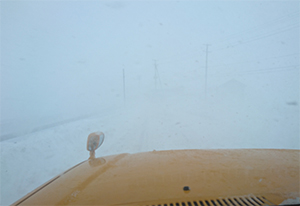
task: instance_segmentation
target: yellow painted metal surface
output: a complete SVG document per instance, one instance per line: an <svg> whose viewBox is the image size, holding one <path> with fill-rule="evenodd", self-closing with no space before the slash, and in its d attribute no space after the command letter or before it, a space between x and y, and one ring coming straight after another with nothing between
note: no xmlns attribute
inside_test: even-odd
<svg viewBox="0 0 300 206"><path fill-rule="evenodd" d="M299 180L300 150L264 150L238 149L236 150L191 150L157 151L134 154L123 154L88 160L52 180L34 191L15 203L14 205L144 205L175 201L186 201L200 199L213 199L223 197L254 195L263 196L273 203L278 204L287 199L300 197ZM184 191L185 186L190 190Z"/></svg>

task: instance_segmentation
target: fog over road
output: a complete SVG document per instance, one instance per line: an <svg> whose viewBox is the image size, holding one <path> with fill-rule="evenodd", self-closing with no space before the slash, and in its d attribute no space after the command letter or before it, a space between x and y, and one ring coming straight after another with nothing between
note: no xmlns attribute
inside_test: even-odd
<svg viewBox="0 0 300 206"><path fill-rule="evenodd" d="M219 149L242 148L260 148L299 149L299 126L299 107L287 105L284 101L275 111L265 100L261 99L259 104L245 100L236 102L223 98L221 102L212 104L209 99L201 99L197 93L191 93L191 90L172 91L162 90L156 90L145 96L126 101L126 106L117 107L113 110L87 118L58 125L1 142L1 170L2 204L9 204L32 190L54 176L61 173L76 164L87 159L90 155L86 149L86 142L88 134L97 131L102 131L105 135L104 143L96 152L96 156L104 156L122 153L132 153L159 150L186 149Z"/></svg>

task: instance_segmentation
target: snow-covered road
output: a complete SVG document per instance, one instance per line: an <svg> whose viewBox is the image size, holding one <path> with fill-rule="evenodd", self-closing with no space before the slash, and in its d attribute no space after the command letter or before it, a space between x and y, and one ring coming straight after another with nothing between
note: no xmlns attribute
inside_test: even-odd
<svg viewBox="0 0 300 206"><path fill-rule="evenodd" d="M127 101L126 106L117 108L109 112L92 116L88 118L67 123L1 142L1 205L7 205L12 203L48 180L76 164L87 159L90 154L86 150L86 140L89 133L102 130L106 135L104 143L96 152L96 156L103 156L121 153L132 153L156 150L183 149L209 149L232 148L272 148L299 149L299 123L298 108L284 105L276 110L264 104L255 105L251 104L238 105L232 102L220 103L205 101L192 94L161 91L149 95L145 98L134 99Z"/></svg>

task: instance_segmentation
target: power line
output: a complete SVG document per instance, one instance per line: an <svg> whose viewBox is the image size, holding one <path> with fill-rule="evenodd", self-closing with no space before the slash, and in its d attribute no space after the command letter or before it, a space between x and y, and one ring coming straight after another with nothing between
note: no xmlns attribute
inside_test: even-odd
<svg viewBox="0 0 300 206"><path fill-rule="evenodd" d="M245 41L241 43L235 44L238 45L242 44L247 43L258 40L272 36L283 32L289 31L296 28L299 28L299 24L298 26L290 27L286 29L283 29L283 30L272 33L265 35L252 39L251 39L247 41ZM233 46L235 46L234 44Z"/></svg>
<svg viewBox="0 0 300 206"><path fill-rule="evenodd" d="M273 67L265 69L248 70L244 71L230 72L214 74L211 75L213 76L217 76L222 75L220 76L227 75L246 75L257 74L264 73L277 72L290 71L295 70L299 70L299 65L288 65L290 66Z"/></svg>
<svg viewBox="0 0 300 206"><path fill-rule="evenodd" d="M257 63L265 60L282 58L292 56L299 55L299 53L296 53L292 54L278 56L275 56L266 58L260 59L254 61L252 60L240 62L229 63L227 64L213 65L209 67L213 68L228 66L237 64L250 63L248 62L253 63Z"/></svg>
<svg viewBox="0 0 300 206"><path fill-rule="evenodd" d="M258 35L251 38L251 37L247 40L239 41L225 47L222 47L218 49L214 49L213 52L230 49L235 47L255 41L273 36L278 34L292 30L296 28L299 28L299 24L297 23L295 24L289 25L285 27L280 30L276 30L263 35ZM171 60L171 57L181 56L182 57L188 55L194 51L189 51L191 52L185 52L184 55L177 54L170 57L169 57ZM165 61L160 62L160 64L168 64L172 62L173 64L174 60L173 58L173 60ZM175 58L177 62L182 61L186 61L186 59Z"/></svg>
<svg viewBox="0 0 300 206"><path fill-rule="evenodd" d="M297 18L299 15L299 11L295 11L278 17L269 21L267 21L252 28L247 29L230 35L226 38L225 39L220 41L221 42L231 39L235 36L240 36L245 33L247 33L247 34L265 30L268 27L276 25L287 21L291 21L291 19ZM218 48L213 50L214 52L228 49L248 43L255 41L273 36L277 34L291 30L297 28L299 28L299 22L295 22L297 23L286 25L278 29L274 29L270 32L271 31L267 31L267 33L263 34L256 35L248 38L248 39L241 41L236 41L227 46ZM189 55L192 53L198 52L198 47L192 50L183 53L183 52L173 55L172 55L164 59L159 61L160 64L167 64L174 63L174 61L179 62L186 61L186 59L182 59L182 57ZM180 58L175 58L178 57Z"/></svg>
<svg viewBox="0 0 300 206"><path fill-rule="evenodd" d="M251 39L251 38L247 40L243 41L236 42L235 44L228 46L218 49L214 50L215 51L220 51L222 50L234 48L234 47L242 45L248 43L262 39L270 37L278 34L281 33L292 30L292 29L299 28L299 24L298 26L289 27L289 28L278 31L264 35L260 35L255 38L255 37Z"/></svg>
<svg viewBox="0 0 300 206"><path fill-rule="evenodd" d="M232 44L222 48L212 50L215 51L219 51L227 49L229 49L248 43L273 36L281 33L289 31L296 28L299 28L299 24L297 21L297 23L286 25L280 28L274 29L271 31L267 31L267 33L263 34L256 35L248 38L248 39L241 41L236 41L232 43ZM259 25L231 35L227 39L232 39L233 36L238 36L244 33L248 33L251 32L251 33L265 30L268 27L272 26L288 21L295 18L299 16L299 11L295 11L278 17L270 21L265 22ZM193 52L194 54L194 51L189 51L187 52L181 53L170 56L167 58L161 61L158 62L161 64L168 64L176 62L182 62L187 61L187 58L181 58ZM197 51L199 50L197 49L192 49ZM175 58L175 57L179 57L180 58ZM238 63L233 63L236 64L240 64ZM277 57L273 57L271 58L275 58ZM224 65L220 65L218 66L222 66ZM264 58L267 59L269 58ZM257 60L260 61L262 60ZM215 67L217 66L212 66Z"/></svg>
<svg viewBox="0 0 300 206"><path fill-rule="evenodd" d="M296 68L300 66L298 65L291 65L289 66L273 67L265 69L249 70L242 72L245 73L255 73L259 72L258 73L266 72L270 72L285 71L289 71L285 69L288 68L298 69Z"/></svg>
<svg viewBox="0 0 300 206"><path fill-rule="evenodd" d="M247 29L228 36L224 39L219 42L223 42L229 40L233 38L236 38L236 36L240 36L245 33L247 34L263 30L267 28L267 27L274 26L274 24L276 24L290 20L292 19L290 18L299 18L299 11L295 11L297 12L292 12L288 14L281 16L270 21L265 22L259 25L252 28Z"/></svg>

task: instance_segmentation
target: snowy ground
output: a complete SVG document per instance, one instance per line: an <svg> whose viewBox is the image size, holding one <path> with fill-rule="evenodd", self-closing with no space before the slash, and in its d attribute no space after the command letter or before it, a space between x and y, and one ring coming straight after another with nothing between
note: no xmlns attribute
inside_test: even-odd
<svg viewBox="0 0 300 206"><path fill-rule="evenodd" d="M162 90L152 93L142 98L137 98L131 101L127 101L125 106L117 108L112 111L99 114L83 119L55 126L50 128L7 140L1 142L1 205L7 205L12 203L48 180L76 164L87 159L90 154L86 150L86 140L89 133L102 130L106 136L104 143L96 152L96 156L103 156L120 153L133 153L145 151L177 149L200 149L237 148L270 148L299 149L299 110L297 105L288 106L284 101L279 105L259 103L245 101L237 103L233 101L213 101L212 96L204 100L194 94L190 94L186 91L171 91Z"/></svg>

